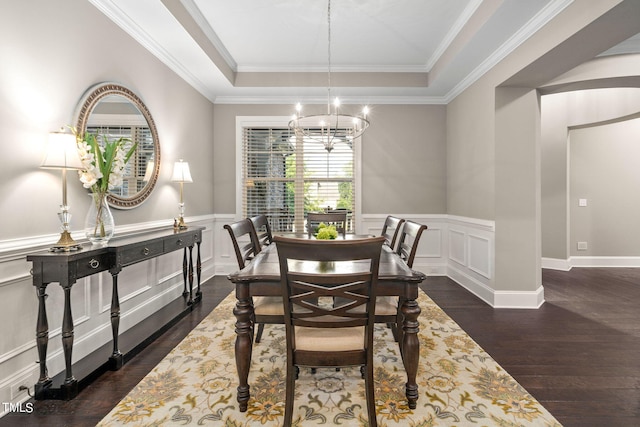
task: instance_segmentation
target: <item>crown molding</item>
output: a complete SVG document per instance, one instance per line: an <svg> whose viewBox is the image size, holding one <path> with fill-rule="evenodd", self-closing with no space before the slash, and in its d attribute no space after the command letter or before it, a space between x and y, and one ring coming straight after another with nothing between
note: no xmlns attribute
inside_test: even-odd
<svg viewBox="0 0 640 427"><path fill-rule="evenodd" d="M317 104L322 105L327 103L326 97L316 97L284 96L217 96L213 102L216 104L269 105L293 105L302 101L306 104ZM445 105L447 102L444 97L428 96L365 96L361 97L340 97L341 104L346 105L358 104L379 105Z"/></svg>

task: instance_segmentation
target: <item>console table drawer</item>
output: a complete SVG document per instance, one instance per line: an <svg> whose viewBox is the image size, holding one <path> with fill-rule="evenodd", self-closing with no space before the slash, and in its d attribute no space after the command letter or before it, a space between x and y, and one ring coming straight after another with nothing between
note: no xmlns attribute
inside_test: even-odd
<svg viewBox="0 0 640 427"><path fill-rule="evenodd" d="M159 256L163 253L163 245L162 241L156 241L143 245L141 245L128 248L119 252L119 264L124 266L139 262Z"/></svg>
<svg viewBox="0 0 640 427"><path fill-rule="evenodd" d="M188 234L184 234L166 239L164 249L165 252L169 252L194 245L199 239L198 233Z"/></svg>
<svg viewBox="0 0 640 427"><path fill-rule="evenodd" d="M80 278L100 272L108 270L110 267L110 258L108 253L93 256L89 258L85 258L75 261L76 273L75 278Z"/></svg>

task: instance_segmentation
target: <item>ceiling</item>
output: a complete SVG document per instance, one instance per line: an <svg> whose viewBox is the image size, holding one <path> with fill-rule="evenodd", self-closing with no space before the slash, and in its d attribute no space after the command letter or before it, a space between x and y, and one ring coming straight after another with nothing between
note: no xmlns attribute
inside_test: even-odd
<svg viewBox="0 0 640 427"><path fill-rule="evenodd" d="M213 103L326 103L330 77L331 96L340 96L342 103L369 103L435 104L448 102L570 4L572 0L331 0L331 49L329 49L328 0L89 0L101 11Z"/></svg>

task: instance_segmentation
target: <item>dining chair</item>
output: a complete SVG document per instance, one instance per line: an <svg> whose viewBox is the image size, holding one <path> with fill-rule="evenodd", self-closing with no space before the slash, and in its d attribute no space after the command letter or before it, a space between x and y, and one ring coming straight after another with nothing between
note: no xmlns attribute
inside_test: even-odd
<svg viewBox="0 0 640 427"><path fill-rule="evenodd" d="M249 218L254 228L259 243L261 247L268 245L273 241L272 231L266 215L261 214Z"/></svg>
<svg viewBox="0 0 640 427"><path fill-rule="evenodd" d="M403 316L400 309L404 301L400 297L386 296L377 297L375 323L385 323L391 328L394 338L397 342L401 342L403 333L402 328ZM395 251L405 262L409 268L412 268L420 239L427 226L408 220L404 222L400 235L397 248Z"/></svg>
<svg viewBox="0 0 640 427"><path fill-rule="evenodd" d="M239 270L243 269L261 250L260 244L255 230L253 224L250 219L244 219L233 223L224 225L224 227L229 233L236 254ZM284 311L281 297L259 296L252 299L254 308L254 324L258 327L255 339L256 344L260 342L264 329L264 324L282 324L284 321Z"/></svg>
<svg viewBox="0 0 640 427"><path fill-rule="evenodd" d="M402 225L405 221L404 219L400 218L390 215L388 215L385 220L381 233L381 235L385 237L385 244L394 249L396 240L397 237Z"/></svg>
<svg viewBox="0 0 640 427"><path fill-rule="evenodd" d="M281 282L285 315L287 357L285 406L284 425L289 427L292 423L295 392L295 383L300 367L327 367L360 366L364 380L369 426L377 426L375 407L373 373L373 333L377 283L379 263L384 237L356 240L305 240L276 236L274 240L278 249ZM352 269L341 268L339 273L323 271L323 263L330 262L347 264L358 260ZM318 265L313 271L308 271L309 260Z"/></svg>
<svg viewBox="0 0 640 427"><path fill-rule="evenodd" d="M344 237L346 232L347 222L347 211L342 212L320 213L309 212L307 215L307 228L308 236L310 237L316 233L318 225L321 223L325 223L327 225L333 225L336 227L336 231Z"/></svg>

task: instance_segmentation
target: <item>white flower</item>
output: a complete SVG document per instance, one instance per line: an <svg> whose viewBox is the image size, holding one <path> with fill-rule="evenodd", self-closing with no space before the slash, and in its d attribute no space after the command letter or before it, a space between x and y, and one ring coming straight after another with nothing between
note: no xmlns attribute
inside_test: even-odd
<svg viewBox="0 0 640 427"><path fill-rule="evenodd" d="M123 182L126 163L135 150L137 144L131 144L129 140L125 138L120 138L116 140L109 141L104 135L100 144L96 135L87 133L82 138L78 137L77 147L83 166L83 170L79 171L80 180L85 188L89 188L95 192L105 192L112 188L121 186ZM125 146L129 146L128 150Z"/></svg>

